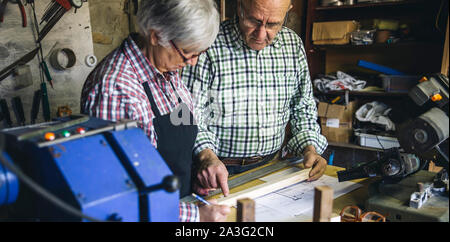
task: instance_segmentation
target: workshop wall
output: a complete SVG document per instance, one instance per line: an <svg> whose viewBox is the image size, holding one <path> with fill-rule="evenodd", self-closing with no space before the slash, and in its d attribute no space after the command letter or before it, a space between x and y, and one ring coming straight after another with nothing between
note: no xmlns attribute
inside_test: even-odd
<svg viewBox="0 0 450 242"><path fill-rule="evenodd" d="M123 40L127 37L129 33L138 31L135 21L134 8L132 0L89 0L89 5L92 30L94 52L98 59L101 60L109 53L120 45ZM306 0L293 0L293 8L289 13L286 25L302 37L304 35L302 26L304 25L305 19L305 8ZM227 17L234 17L236 5L236 0L226 0L226 13ZM220 1L216 0L217 6L220 7Z"/></svg>
<svg viewBox="0 0 450 242"><path fill-rule="evenodd" d="M42 41L43 54L49 67L49 72L53 78L54 90L47 82L48 94L50 105L52 118L56 117L56 114L58 106L69 106L75 114L80 112L80 98L82 86L86 78L93 68L88 66L85 61L86 56L93 54L93 49L89 10L89 3L85 2L82 7L75 12L73 8L65 14ZM0 71L31 51L36 48L35 39L33 35L32 9L30 5L25 6L28 23L27 27L23 29L19 7L15 4L8 4L6 9L3 23L0 23ZM11 118L15 126L17 123L11 107L11 98L19 96L22 100L25 112L26 124L30 124L30 115L34 92L40 89L41 78L40 77L38 58L36 57L28 63L30 67L32 79L32 85L15 91L17 78L12 75L0 82L0 98L7 101L11 114ZM62 71L58 71L50 65L49 54L54 50L60 48L70 48L76 54L76 64L72 68ZM36 14L39 23L47 6L52 0L40 0L36 2ZM37 122L43 122L42 105L41 105ZM3 122L0 122L0 128L4 127ZM40 27L41 29L45 25L45 21Z"/></svg>
<svg viewBox="0 0 450 242"><path fill-rule="evenodd" d="M132 1L128 0L89 0L89 6L92 29L93 42L94 52L98 59L101 60L113 50L119 46L128 35L130 31L134 31L135 28L133 20L134 19ZM127 14L130 12L129 9L131 9L131 15ZM130 18L132 18L130 22Z"/></svg>
<svg viewBox="0 0 450 242"><path fill-rule="evenodd" d="M86 56L93 54L97 59L97 63L113 50L118 47L130 32L136 31L133 0L90 0L74 13L73 9L66 13L45 38L42 42L43 54L48 65L50 73L54 80L54 89L47 83L48 92L52 118L56 117L57 107L69 105L74 114L79 113L79 104L82 86L87 76L93 68L88 66L85 62ZM23 29L19 9L16 4L8 4L5 13L5 21L0 24L0 71L28 53L36 47L34 33L32 26L32 10L30 5L25 6L27 15L28 26ZM12 97L20 97L24 107L26 124L30 124L30 115L34 92L40 88L41 78L39 67L38 58L36 57L26 65L30 66L32 82L31 86L17 90L18 78L12 75L0 82L0 98L7 100L13 124L18 125L11 104ZM71 48L75 53L77 58L75 66L67 70L61 71L57 70L50 65L49 56L53 51L60 48ZM294 8L289 15L287 26L295 30L300 36L304 34L302 30L305 0L293 0ZM44 12L51 0L36 1L36 11L38 23L40 22ZM228 0L227 5L227 15L234 16L235 0ZM37 122L43 122L42 104ZM5 128L4 124L0 121L0 128ZM45 23L40 26L41 30Z"/></svg>

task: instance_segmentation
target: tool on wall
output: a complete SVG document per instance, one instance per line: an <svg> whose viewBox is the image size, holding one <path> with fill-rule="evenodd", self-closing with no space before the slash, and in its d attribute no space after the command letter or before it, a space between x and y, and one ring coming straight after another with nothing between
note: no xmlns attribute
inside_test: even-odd
<svg viewBox="0 0 450 242"><path fill-rule="evenodd" d="M40 101L41 103L41 98L42 94L40 89L34 92L32 107L31 110L31 114L30 121L31 119L31 124L35 124L36 122L39 111Z"/></svg>
<svg viewBox="0 0 450 242"><path fill-rule="evenodd" d="M0 22L3 22L4 20L4 15L8 1L10 1L14 4L18 4L21 13L22 19L22 25L23 27L27 27L27 17L25 9L23 4L21 0L3 0L0 5Z"/></svg>
<svg viewBox="0 0 450 242"><path fill-rule="evenodd" d="M30 61L35 57L39 50L39 48L36 48L18 60L7 67L0 71L0 82L14 72L15 68L21 65L24 65Z"/></svg>
<svg viewBox="0 0 450 242"><path fill-rule="evenodd" d="M42 102L43 108L43 115L44 119L46 122L50 121L50 108L48 96L46 83L44 82L42 82L41 85Z"/></svg>
<svg viewBox="0 0 450 242"><path fill-rule="evenodd" d="M5 99L0 99L0 109L4 122L7 128L12 126L12 123L9 110L7 103Z"/></svg>
<svg viewBox="0 0 450 242"><path fill-rule="evenodd" d="M20 97L14 97L12 100L12 107L16 117L17 122L19 126L25 126L26 122L23 107L23 105Z"/></svg>
<svg viewBox="0 0 450 242"><path fill-rule="evenodd" d="M57 49L52 52L50 56L50 62L51 66L57 70L64 70L72 68L76 63L76 56L74 52L74 51L69 48L60 48L62 49ZM62 55L65 57L62 61L60 57L60 56Z"/></svg>
<svg viewBox="0 0 450 242"><path fill-rule="evenodd" d="M0 5L0 22L3 22L4 20L4 14L8 1L9 0L3 0Z"/></svg>
<svg viewBox="0 0 450 242"><path fill-rule="evenodd" d="M41 34L39 30L38 22L36 17L35 4L34 0L27 0L31 6L33 15L33 26L36 32L35 35L38 52L38 56L40 69L40 77L41 81L40 90L36 91L34 95L32 112L31 117L32 123L37 119L37 115L39 111L39 102L42 101L43 109L43 116L45 121L50 121L51 117L50 116L50 107L47 90L47 86L44 79L46 79L50 84L53 87L52 77L50 75L46 62L45 62L41 44L38 39ZM40 97L36 97L36 95L40 95Z"/></svg>
<svg viewBox="0 0 450 242"><path fill-rule="evenodd" d="M67 12L73 7L76 9L81 8L84 1L82 0L52 0L47 7L47 9L41 19L40 25L41 24L46 21L46 25L41 29L37 42L40 42L64 15Z"/></svg>

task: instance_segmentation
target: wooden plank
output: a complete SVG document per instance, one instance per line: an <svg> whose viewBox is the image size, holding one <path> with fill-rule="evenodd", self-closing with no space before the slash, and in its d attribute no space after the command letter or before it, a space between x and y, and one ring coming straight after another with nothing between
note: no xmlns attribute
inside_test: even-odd
<svg viewBox="0 0 450 242"><path fill-rule="evenodd" d="M251 199L247 198L243 199L241 199L237 201L237 222L255 222L255 201Z"/></svg>
<svg viewBox="0 0 450 242"><path fill-rule="evenodd" d="M449 18L447 22L446 38L444 46L443 59L442 61L441 74L448 76L449 68Z"/></svg>
<svg viewBox="0 0 450 242"><path fill-rule="evenodd" d="M317 186L319 187L315 187L314 205L313 218L313 222L330 222L332 212L333 202L333 191L331 187L327 186Z"/></svg>
<svg viewBox="0 0 450 242"><path fill-rule="evenodd" d="M289 175L285 177L281 177L275 180L256 186L252 188L235 193L217 200L218 204L232 206L236 206L237 200L244 198L254 199L260 196L267 194L271 192L293 184L304 181L309 178L309 173L311 169L310 167L309 169L305 169L295 173Z"/></svg>

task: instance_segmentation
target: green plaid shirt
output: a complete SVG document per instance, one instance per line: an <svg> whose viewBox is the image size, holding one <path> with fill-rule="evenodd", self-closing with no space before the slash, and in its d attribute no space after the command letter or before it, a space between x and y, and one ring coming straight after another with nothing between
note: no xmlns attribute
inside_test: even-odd
<svg viewBox="0 0 450 242"><path fill-rule="evenodd" d="M187 66L183 72L183 80L191 91L193 95L197 122L199 131L194 148L195 155L207 148L211 149L220 157L229 157L238 158L269 155L280 150L285 136L285 127L290 121L293 137L288 143L288 150L299 156L306 146L313 145L318 153L322 154L327 145L326 138L320 134L320 127L317 122L317 111L312 91L312 87L305 53L301 39L290 29L283 27L271 45L260 51L254 51L247 47L240 34L237 18L222 23L216 40L206 53L200 56L197 65L193 67Z"/></svg>

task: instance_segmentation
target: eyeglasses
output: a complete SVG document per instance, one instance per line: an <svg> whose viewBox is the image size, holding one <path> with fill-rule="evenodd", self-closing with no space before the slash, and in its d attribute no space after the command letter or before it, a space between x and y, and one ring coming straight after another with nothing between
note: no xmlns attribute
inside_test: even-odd
<svg viewBox="0 0 450 242"><path fill-rule="evenodd" d="M239 1L240 7L240 12L243 22L244 25L249 28L257 28L261 26L264 26L267 31L271 32L275 32L279 30L286 22L288 17L288 13L287 12L283 22L284 23L267 23L264 25L262 21L255 19L250 19L245 16L245 11L243 10L242 3L243 2Z"/></svg>
<svg viewBox="0 0 450 242"><path fill-rule="evenodd" d="M209 49L207 49L203 51L198 54L193 55L189 58L185 57L181 50L178 48L172 40L170 40L170 42L171 44L178 53L182 58L185 63L200 56L200 55L204 53Z"/></svg>

